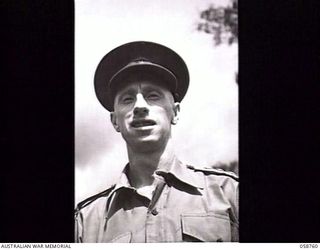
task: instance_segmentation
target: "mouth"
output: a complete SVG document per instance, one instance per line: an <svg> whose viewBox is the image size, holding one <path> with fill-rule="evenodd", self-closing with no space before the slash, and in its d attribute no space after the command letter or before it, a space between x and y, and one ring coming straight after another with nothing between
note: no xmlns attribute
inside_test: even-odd
<svg viewBox="0 0 320 250"><path fill-rule="evenodd" d="M156 122L152 120L148 120L144 119L143 120L139 119L140 120L136 120L132 121L130 125L135 128L139 128L144 127L156 125Z"/></svg>

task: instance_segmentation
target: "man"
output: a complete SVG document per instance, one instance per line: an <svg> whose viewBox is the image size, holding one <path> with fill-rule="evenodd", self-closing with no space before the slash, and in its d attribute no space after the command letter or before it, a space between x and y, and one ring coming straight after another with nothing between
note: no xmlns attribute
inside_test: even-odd
<svg viewBox="0 0 320 250"><path fill-rule="evenodd" d="M180 103L186 94L189 82L189 75L187 67L181 57L170 49L159 44L148 42L133 42L121 46L111 51L102 59L97 68L94 81L97 96L102 105L110 112L111 121L115 130L121 134L126 143L129 162L124 169L118 181L110 188L78 204L76 211L76 242L143 242L222 241L238 241L238 179L235 174L221 170L198 168L185 165L178 160L174 152L174 147L171 136L171 126L177 124Z"/></svg>

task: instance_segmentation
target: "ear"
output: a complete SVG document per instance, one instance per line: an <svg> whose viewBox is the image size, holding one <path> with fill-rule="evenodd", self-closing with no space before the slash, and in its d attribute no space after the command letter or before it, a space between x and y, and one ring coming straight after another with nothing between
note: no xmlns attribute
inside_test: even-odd
<svg viewBox="0 0 320 250"><path fill-rule="evenodd" d="M117 123L116 115L115 112L110 112L110 118L111 122L113 125L114 129L118 132L120 132L120 128L118 124Z"/></svg>
<svg viewBox="0 0 320 250"><path fill-rule="evenodd" d="M178 120L179 120L180 104L179 102L175 102L173 107L174 115L172 119L171 124L173 124L173 125L177 124Z"/></svg>

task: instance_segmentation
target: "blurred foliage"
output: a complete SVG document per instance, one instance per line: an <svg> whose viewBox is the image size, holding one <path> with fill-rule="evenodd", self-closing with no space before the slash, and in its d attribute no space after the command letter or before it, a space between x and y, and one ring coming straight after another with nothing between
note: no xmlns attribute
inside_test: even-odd
<svg viewBox="0 0 320 250"><path fill-rule="evenodd" d="M200 13L201 21L198 23L197 30L202 31L209 34L212 34L216 46L222 43L226 43L230 45L233 43L238 42L238 0L230 0L231 4L226 7L216 7L212 4L205 10Z"/></svg>
<svg viewBox="0 0 320 250"><path fill-rule="evenodd" d="M216 46L221 44L226 43L230 45L238 42L238 0L230 0L230 4L226 7L215 7L213 3L205 10L200 13L200 20L197 26L197 30L213 35L213 39ZM238 72L235 72L235 81L238 85Z"/></svg>
<svg viewBox="0 0 320 250"><path fill-rule="evenodd" d="M226 7L215 7L214 4L210 5L207 9L202 11L200 14L201 21L198 23L197 30L213 35L213 39L216 46L221 44L226 43L230 45L238 42L238 0L230 0L230 5ZM233 161L228 163L223 163L219 162L212 166L212 168L218 168L236 173L237 175L239 174L238 167L238 161ZM235 74L235 80L238 84L238 71Z"/></svg>
<svg viewBox="0 0 320 250"><path fill-rule="evenodd" d="M238 161L232 161L228 163L223 163L219 162L212 166L212 168L219 168L224 170L233 172L237 174L238 176L239 174L238 165Z"/></svg>

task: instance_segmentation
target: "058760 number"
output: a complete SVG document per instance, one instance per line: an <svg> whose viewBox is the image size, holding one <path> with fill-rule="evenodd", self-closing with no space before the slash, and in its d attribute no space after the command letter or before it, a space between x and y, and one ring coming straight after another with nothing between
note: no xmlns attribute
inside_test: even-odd
<svg viewBox="0 0 320 250"><path fill-rule="evenodd" d="M318 244L300 244L300 248L318 248Z"/></svg>

